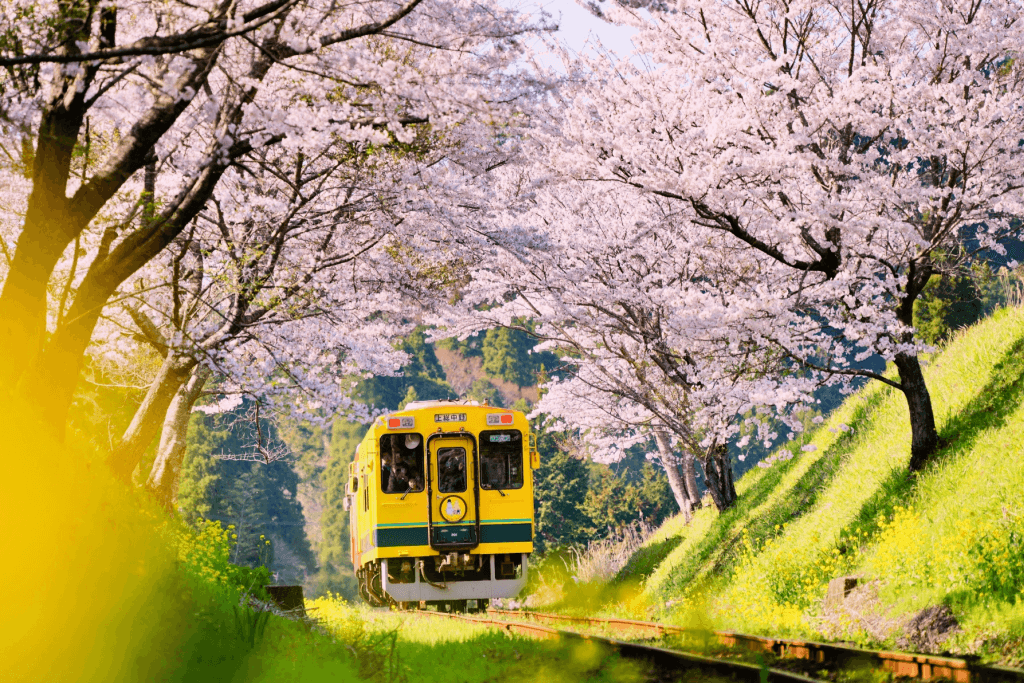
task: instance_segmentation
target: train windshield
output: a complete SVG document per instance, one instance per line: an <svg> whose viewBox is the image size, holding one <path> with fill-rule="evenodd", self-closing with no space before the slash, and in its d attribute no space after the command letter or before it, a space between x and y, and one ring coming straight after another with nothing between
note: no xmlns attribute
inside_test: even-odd
<svg viewBox="0 0 1024 683"><path fill-rule="evenodd" d="M418 492L424 490L424 448L422 436L414 433L384 434L380 440L381 474L381 490L385 493L401 493Z"/></svg>
<svg viewBox="0 0 1024 683"><path fill-rule="evenodd" d="M466 450L461 447L442 447L437 450L438 480L438 492L443 493L457 493L466 491Z"/></svg>
<svg viewBox="0 0 1024 683"><path fill-rule="evenodd" d="M480 433L479 447L480 459L480 486L484 489L515 489L523 487L523 434L517 430L485 430Z"/></svg>

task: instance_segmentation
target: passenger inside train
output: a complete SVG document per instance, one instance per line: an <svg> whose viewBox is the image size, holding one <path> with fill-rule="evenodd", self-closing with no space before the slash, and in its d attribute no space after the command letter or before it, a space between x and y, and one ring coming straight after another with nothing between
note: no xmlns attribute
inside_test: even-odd
<svg viewBox="0 0 1024 683"><path fill-rule="evenodd" d="M523 484L523 449L522 434L519 430L481 431L479 445L481 465L480 486L484 489L497 490L522 488Z"/></svg>
<svg viewBox="0 0 1024 683"><path fill-rule="evenodd" d="M423 491L424 485L424 452L422 438L417 434L387 434L381 437L380 449L381 459L381 491L387 493L406 493Z"/></svg>

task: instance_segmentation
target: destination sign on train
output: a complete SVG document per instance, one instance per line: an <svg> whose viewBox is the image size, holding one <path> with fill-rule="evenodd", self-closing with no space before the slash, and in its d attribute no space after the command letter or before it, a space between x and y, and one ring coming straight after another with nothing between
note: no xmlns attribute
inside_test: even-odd
<svg viewBox="0 0 1024 683"><path fill-rule="evenodd" d="M468 419L466 413L447 413L445 414L435 414L434 419L435 423L464 422Z"/></svg>

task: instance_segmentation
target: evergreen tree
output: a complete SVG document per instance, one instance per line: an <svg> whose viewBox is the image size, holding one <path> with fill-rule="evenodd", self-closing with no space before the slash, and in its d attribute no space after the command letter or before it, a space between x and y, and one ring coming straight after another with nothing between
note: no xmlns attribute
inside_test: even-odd
<svg viewBox="0 0 1024 683"><path fill-rule="evenodd" d="M914 325L922 339L933 346L948 341L954 330L972 325L990 313L998 306L1005 303L1005 295L998 279L987 265L975 266L971 273L957 276L933 276L922 293L914 303L913 318Z"/></svg>
<svg viewBox="0 0 1024 683"><path fill-rule="evenodd" d="M419 400L419 398L415 386L409 386L405 396L399 404L397 409L401 410L405 408L408 404Z"/></svg>
<svg viewBox="0 0 1024 683"><path fill-rule="evenodd" d="M321 524L323 539L318 550L320 572L315 583L314 594L337 593L351 601L357 597L357 586L350 554L349 524L350 514L342 508L348 481L348 468L354 457L355 449L367 429L364 425L336 420L331 429L331 458L323 475L324 497Z"/></svg>
<svg viewBox="0 0 1024 683"><path fill-rule="evenodd" d="M287 461L237 460L223 459L216 456L244 457L253 451L248 425L242 418L248 408L244 405L230 413L211 416L195 413L190 424L188 445L182 468L176 505L186 519L194 520L200 517L219 521L225 526L234 525L237 538L232 554L232 562L250 566L266 565L283 583L300 583L316 570L316 560L306 536L302 508L296 497L299 478ZM266 442L273 448L283 448L273 424L261 424Z"/></svg>
<svg viewBox="0 0 1024 683"><path fill-rule="evenodd" d="M538 448L541 459L540 467L534 471L534 484L536 519L535 551L541 553L561 545L585 544L593 535L593 524L584 507L589 487L589 475L586 463L560 447L552 434L538 430Z"/></svg>
<svg viewBox="0 0 1024 683"><path fill-rule="evenodd" d="M211 508L210 491L222 476L217 461L211 454L220 451L230 435L229 430L212 428L214 421L201 414L194 414L189 424L187 438L187 447L180 471L176 504L180 514L189 524L195 524L198 520L209 518Z"/></svg>
<svg viewBox="0 0 1024 683"><path fill-rule="evenodd" d="M657 526L670 516L679 512L678 508L663 470L647 460L648 449L641 444L629 449L621 459L609 465L590 463L590 486L584 506L594 522L598 535L604 535L641 521Z"/></svg>
<svg viewBox="0 0 1024 683"><path fill-rule="evenodd" d="M504 403L500 392L491 382L481 377L473 382L467 394L470 399L483 403L494 406L504 407Z"/></svg>
<svg viewBox="0 0 1024 683"><path fill-rule="evenodd" d="M483 343L483 369L489 376L502 379L520 386L532 385L535 381L535 373L534 360L529 352L534 343L530 337L519 331L506 328L494 328L487 331Z"/></svg>
<svg viewBox="0 0 1024 683"><path fill-rule="evenodd" d="M435 343L436 348L451 350L456 351L465 358L476 356L482 356L482 346L483 336L478 333L475 333L463 341L453 337L440 340Z"/></svg>
<svg viewBox="0 0 1024 683"><path fill-rule="evenodd" d="M365 403L373 407L395 410L402 404L410 389L414 389L416 396L423 400L441 399L453 395L453 391L447 381L443 368L438 361L432 345L426 343L424 327L416 329L400 346L410 357L409 362L401 369L402 375L398 377L374 377L362 382L357 393Z"/></svg>
<svg viewBox="0 0 1024 683"><path fill-rule="evenodd" d="M556 366L559 357L550 352L532 352L537 342L530 334L522 330L500 327L488 330L482 342L483 369L489 376L507 381L522 387L537 384L545 368L551 368Z"/></svg>
<svg viewBox="0 0 1024 683"><path fill-rule="evenodd" d="M302 483L317 487L321 485L322 474L329 458L330 429L311 422L297 421L286 418L277 418L277 433L287 446L293 458L292 465Z"/></svg>

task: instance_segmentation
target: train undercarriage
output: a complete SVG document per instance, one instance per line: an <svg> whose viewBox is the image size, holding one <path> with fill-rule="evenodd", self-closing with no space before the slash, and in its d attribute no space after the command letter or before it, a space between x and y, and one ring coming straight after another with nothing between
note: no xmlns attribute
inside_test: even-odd
<svg viewBox="0 0 1024 683"><path fill-rule="evenodd" d="M446 554L418 557L403 557L380 560L368 563L356 571L361 597L373 606L393 606L403 609L424 609L435 605L439 610L461 612L485 609L491 599L515 597L525 586L527 578L527 553L475 554L452 552Z"/></svg>

